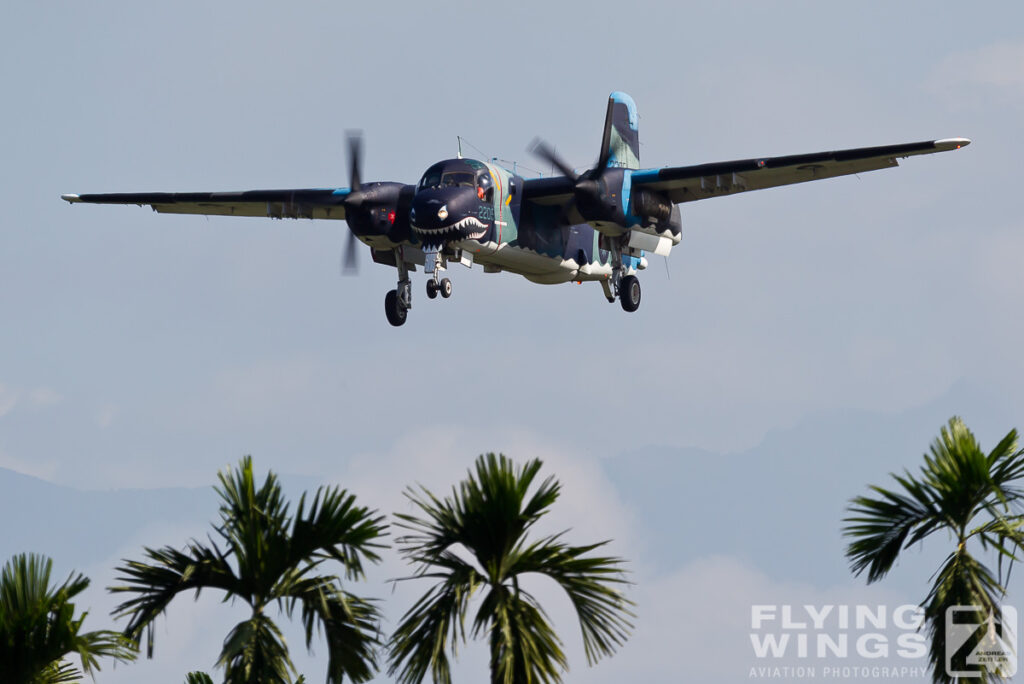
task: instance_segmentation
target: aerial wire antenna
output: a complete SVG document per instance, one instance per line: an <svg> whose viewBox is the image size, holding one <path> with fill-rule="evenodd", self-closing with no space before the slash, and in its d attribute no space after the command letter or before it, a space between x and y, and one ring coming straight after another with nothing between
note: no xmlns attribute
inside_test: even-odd
<svg viewBox="0 0 1024 684"><path fill-rule="evenodd" d="M463 142L468 146L474 150L479 154L481 159L489 159L491 155L488 155L481 150L477 147L467 140L463 140L460 135L459 139L460 143L460 159L461 157L461 146Z"/></svg>
<svg viewBox="0 0 1024 684"><path fill-rule="evenodd" d="M663 257L666 269L667 277L668 275L668 280L671 280L671 275L669 265L669 260L667 255Z"/></svg>

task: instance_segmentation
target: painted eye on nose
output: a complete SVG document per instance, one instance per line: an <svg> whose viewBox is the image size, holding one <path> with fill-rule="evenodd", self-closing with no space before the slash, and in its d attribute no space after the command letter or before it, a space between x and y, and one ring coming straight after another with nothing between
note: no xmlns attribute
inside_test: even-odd
<svg viewBox="0 0 1024 684"><path fill-rule="evenodd" d="M439 219L443 220L447 219L448 215L448 211L446 205L443 205L438 211L437 215Z"/></svg>

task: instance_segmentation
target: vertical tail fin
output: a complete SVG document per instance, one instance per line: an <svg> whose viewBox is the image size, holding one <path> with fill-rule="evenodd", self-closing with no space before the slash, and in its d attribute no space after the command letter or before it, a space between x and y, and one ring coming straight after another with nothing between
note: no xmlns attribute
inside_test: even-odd
<svg viewBox="0 0 1024 684"><path fill-rule="evenodd" d="M610 94L609 98L601 150L597 168L612 167L639 169L638 113L635 103L628 94L617 91Z"/></svg>

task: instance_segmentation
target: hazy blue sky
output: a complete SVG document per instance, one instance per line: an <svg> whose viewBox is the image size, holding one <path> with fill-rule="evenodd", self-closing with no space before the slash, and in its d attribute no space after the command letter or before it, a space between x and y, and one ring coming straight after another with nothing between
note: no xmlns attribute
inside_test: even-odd
<svg viewBox="0 0 1024 684"><path fill-rule="evenodd" d="M913 577L868 593L844 572L837 532L843 502L892 470L915 462L949 414L962 413L988 447L1024 417L1023 231L1019 185L1024 87L1024 9L1010 1L973 6L916 2L632 3L258 3L17 3L0 24L0 200L0 467L77 489L207 487L220 467L250 452L259 467L294 474L304 483L340 482L385 511L401 507L400 488L416 479L443 488L484 449L545 458L567 486L565 521L586 538L615 536L618 552L634 557L641 628L621 656L591 671L572 649L572 681L617 681L638 668L660 681L696 671L712 682L745 679L750 602L836 602L852 596L918 601ZM134 207L71 206L58 199L65 192L231 190L348 185L343 131L365 130L364 178L413 182L433 161L455 155L458 134L489 155L537 166L524 149L539 134L579 167L597 156L607 94L629 91L639 105L643 166L663 166L960 136L975 141L963 151L905 160L899 169L683 205L683 240L668 261L652 256L638 314L607 305L597 285L537 286L513 276L453 268L454 298L428 302L418 273L411 319L401 330L385 323L382 300L396 273L365 258L358 279L338 275L345 223L169 216ZM98 680L179 682L188 667L210 667L226 629L213 599L170 616L154 661ZM27 523L62 568L80 567L96 578L144 544L181 543L213 509L184 513L124 538L107 560L84 567L45 544L54 522L43 513ZM721 621L677 623L699 597ZM110 602L97 588L92 618L101 622ZM799 520L822 521L814 533L779 528ZM791 541L775 553L757 546L767 538Z"/></svg>

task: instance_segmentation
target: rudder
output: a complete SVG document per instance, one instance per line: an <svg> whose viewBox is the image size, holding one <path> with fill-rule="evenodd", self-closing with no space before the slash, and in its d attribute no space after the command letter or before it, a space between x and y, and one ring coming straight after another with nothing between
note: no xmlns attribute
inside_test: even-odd
<svg viewBox="0 0 1024 684"><path fill-rule="evenodd" d="M639 162L638 116L635 102L628 94L617 91L610 94L599 161L605 161L602 166L633 169L640 169Z"/></svg>

